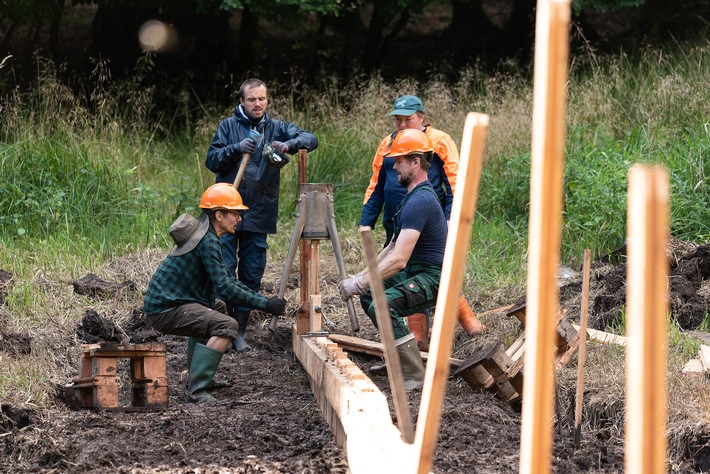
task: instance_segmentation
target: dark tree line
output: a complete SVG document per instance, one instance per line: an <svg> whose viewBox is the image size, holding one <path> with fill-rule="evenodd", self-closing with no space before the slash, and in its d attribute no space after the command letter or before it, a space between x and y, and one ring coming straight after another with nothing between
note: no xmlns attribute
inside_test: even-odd
<svg viewBox="0 0 710 474"><path fill-rule="evenodd" d="M189 72L195 84L210 84L221 74L240 76L247 73L259 74L268 79L284 79L295 69L304 82L315 82L319 77L334 76L346 79L357 73L381 72L385 77L420 76L434 70L452 77L460 67L474 63L488 69L496 69L504 62L526 67L531 59L536 0L304 0L0 0L0 61L11 53L15 67L31 63L35 51L59 61L73 60L88 66L87 56L108 59L114 78L130 72L141 53L136 32L146 20L157 19L173 26L179 38L176 49L158 56L158 66L169 78ZM710 0L575 0L573 4L574 38L597 49L632 48L641 44L681 39L707 31L710 14ZM75 20L83 16L92 18L83 24Z"/></svg>

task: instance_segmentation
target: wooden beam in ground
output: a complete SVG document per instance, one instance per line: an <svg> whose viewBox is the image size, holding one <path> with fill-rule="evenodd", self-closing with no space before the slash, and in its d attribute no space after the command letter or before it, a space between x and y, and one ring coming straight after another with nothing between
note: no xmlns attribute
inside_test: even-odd
<svg viewBox="0 0 710 474"><path fill-rule="evenodd" d="M399 429L393 425L387 399L372 381L344 354L339 346L324 337L299 336L294 325L292 336L294 353L308 374L310 385L323 416L330 426L337 442L346 452L350 472L354 474L371 474L377 472L415 473L417 453L414 446L404 442L401 438Z"/></svg>
<svg viewBox="0 0 710 474"><path fill-rule="evenodd" d="M383 282L377 264L377 256L370 229L360 231L362 244L365 251L370 281L370 289L375 305L376 317L384 351L385 362L396 414L404 441L412 444L414 436L414 430L408 406L408 401L404 385L404 379L399 354L395 345L394 331L387 302Z"/></svg>
<svg viewBox="0 0 710 474"><path fill-rule="evenodd" d="M668 236L669 179L667 171L659 166L645 166L636 164L632 167L629 174L627 227L628 231L627 302L626 390L625 473L651 474L667 472L666 454L667 450L666 410L667 390L666 374L667 364L668 284L669 265L665 250Z"/></svg>
<svg viewBox="0 0 710 474"><path fill-rule="evenodd" d="M563 185L567 69L569 41L570 5L569 0L537 0L534 69L533 113L532 132L528 269L526 304L526 340L520 458L520 473L549 473L552 442L552 412L554 392L554 356L556 332L553 319L558 310L559 298L556 279L559 262Z"/></svg>
<svg viewBox="0 0 710 474"><path fill-rule="evenodd" d="M698 353L698 357L700 361L705 372L710 372L710 347L705 345L701 345Z"/></svg>
<svg viewBox="0 0 710 474"><path fill-rule="evenodd" d="M607 343L616 344L622 346L626 346L627 341L627 337L609 333L603 331L597 330L591 328L587 328L587 332L589 339L602 343ZM573 327L579 331L581 327L577 325L572 324Z"/></svg>
<svg viewBox="0 0 710 474"><path fill-rule="evenodd" d="M581 439L582 410L583 404L584 384L585 374L584 370L586 361L586 342L588 311L589 291L590 281L591 249L585 249L583 259L583 276L581 306L579 335L580 335L578 363L576 392L575 403L575 426L574 443L576 447L580 447Z"/></svg>
<svg viewBox="0 0 710 474"><path fill-rule="evenodd" d="M356 352L377 356L384 357L384 351L381 343L347 335L335 334L331 334L327 337L344 349ZM458 368L463 362L461 359L453 358L449 358L449 364L452 369ZM419 352L425 362L428 361L428 352Z"/></svg>
<svg viewBox="0 0 710 474"><path fill-rule="evenodd" d="M432 469L435 448L449 367L448 360L451 355L458 308L458 301L462 287L465 265L470 248L471 230L475 213L482 167L484 147L490 117L484 114L469 113L465 121L460 158L457 189L454 197L438 296L433 325L433 331L421 400L415 440L415 444L419 452L417 473L428 474Z"/></svg>

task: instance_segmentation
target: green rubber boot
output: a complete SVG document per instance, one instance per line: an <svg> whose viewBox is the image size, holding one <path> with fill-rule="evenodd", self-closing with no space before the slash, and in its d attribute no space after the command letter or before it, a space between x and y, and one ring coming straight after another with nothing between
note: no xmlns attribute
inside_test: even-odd
<svg viewBox="0 0 710 474"><path fill-rule="evenodd" d="M232 313L234 318L238 324L238 330L237 335L232 344L233 348L239 353L251 351L251 347L246 343L245 336L250 314L250 311L241 311L237 310Z"/></svg>
<svg viewBox="0 0 710 474"><path fill-rule="evenodd" d="M420 352L414 335L410 333L408 335L396 340L395 342L399 356L404 380L404 386L405 390L409 390L422 388L425 374L425 370Z"/></svg>
<svg viewBox="0 0 710 474"><path fill-rule="evenodd" d="M189 337L187 344L187 366L189 370L191 366L192 357L196 343L205 344L206 340ZM215 380L213 379L210 383L207 389L209 390L214 389L218 389L230 387L232 383L227 380Z"/></svg>
<svg viewBox="0 0 710 474"><path fill-rule="evenodd" d="M226 404L231 403L228 401L219 401L206 391L209 386L220 363L223 356L222 352L212 349L200 343L196 343L193 352L191 359L190 373L188 379L188 400L192 402L208 402L214 404Z"/></svg>

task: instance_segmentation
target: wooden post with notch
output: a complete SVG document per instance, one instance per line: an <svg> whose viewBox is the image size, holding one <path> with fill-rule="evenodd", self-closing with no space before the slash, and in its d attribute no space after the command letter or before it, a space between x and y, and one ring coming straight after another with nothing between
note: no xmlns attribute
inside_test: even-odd
<svg viewBox="0 0 710 474"><path fill-rule="evenodd" d="M470 247L471 230L475 214L483 159L485 140L490 118L486 114L469 113L465 121L460 158L457 191L454 197L434 320L433 331L421 400L415 438L415 446L419 456L416 472L423 474L431 472L446 384L449 372L449 357L451 356L455 329L457 322L458 301L462 287L466 260Z"/></svg>
<svg viewBox="0 0 710 474"><path fill-rule="evenodd" d="M307 282L309 282L309 269L311 256L309 243L305 240L299 240L299 263L300 285L300 303L296 317L298 334L302 334L308 331L310 325L309 321L311 313L310 307L309 288ZM298 154L299 160L299 166L298 181L300 194L300 185L307 183L307 150L301 149Z"/></svg>
<svg viewBox="0 0 710 474"><path fill-rule="evenodd" d="M570 4L569 0L538 0L537 5L534 74L530 201L529 247L527 289L526 342L519 473L549 473L552 442L552 413L554 390L554 348L555 332L554 317L558 309L558 292L556 278L559 262L563 184L567 66L569 42Z"/></svg>
<svg viewBox="0 0 710 474"><path fill-rule="evenodd" d="M666 407L667 392L666 371L667 364L668 282L669 265L666 250L668 231L669 179L667 171L659 166L646 166L637 164L632 167L629 173L627 230L628 228L627 307L625 458L625 473L651 474L667 472L666 454L667 450Z"/></svg>
<svg viewBox="0 0 710 474"><path fill-rule="evenodd" d="M382 279L377 264L377 255L370 229L360 230L362 244L365 251L370 280L370 289L375 305L376 317L384 352L384 356L396 414L403 440L407 443L412 443L414 438L414 431L411 416L409 412L407 397L404 387L404 379L399 356L396 348L393 328Z"/></svg>
<svg viewBox="0 0 710 474"><path fill-rule="evenodd" d="M583 259L583 275L580 320L578 358L576 394L575 401L575 428L574 441L575 447L579 447L581 442L581 434L582 414L584 390L586 353L587 327L589 297L590 275L590 267L591 253L590 249L585 249Z"/></svg>

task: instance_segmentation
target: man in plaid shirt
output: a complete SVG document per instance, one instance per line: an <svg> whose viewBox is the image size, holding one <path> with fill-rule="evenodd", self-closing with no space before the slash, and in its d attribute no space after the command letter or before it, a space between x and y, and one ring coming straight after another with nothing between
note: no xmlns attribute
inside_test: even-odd
<svg viewBox="0 0 710 474"><path fill-rule="evenodd" d="M250 289L229 274L222 258L220 236L234 232L241 219L241 212L246 209L238 192L229 183L218 183L207 189L203 195L200 203L203 213L198 220L188 214L181 215L171 226L169 232L176 245L171 252L161 263L150 281L144 300L144 312L150 325L161 333L188 336L188 400L193 401L206 401L214 403L218 401L207 392L224 353L237 335L238 323L226 314L226 304L245 306L262 310L275 315L282 315L285 310L286 300L276 297L268 298ZM219 294L225 301L214 299Z"/></svg>

